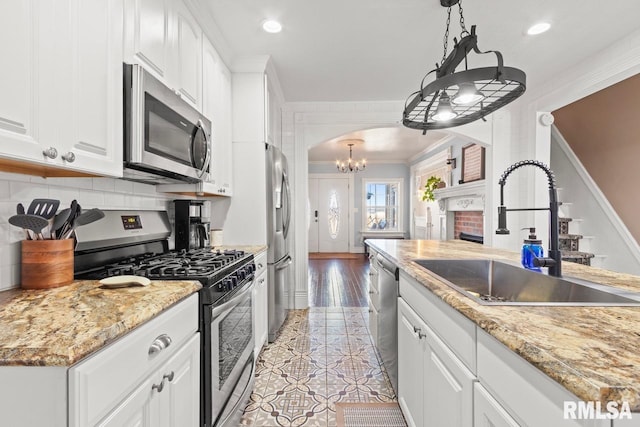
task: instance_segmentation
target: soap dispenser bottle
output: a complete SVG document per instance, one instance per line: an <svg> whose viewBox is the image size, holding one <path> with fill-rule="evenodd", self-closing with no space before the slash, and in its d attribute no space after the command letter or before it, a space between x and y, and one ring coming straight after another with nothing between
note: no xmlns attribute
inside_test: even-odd
<svg viewBox="0 0 640 427"><path fill-rule="evenodd" d="M523 230L529 230L529 234L528 238L524 240L522 248L522 252L521 261L523 266L528 269L535 271L541 272L541 268L534 265L534 259L540 257L544 257L544 252L541 240L537 240L536 231L534 227L529 228L523 228Z"/></svg>

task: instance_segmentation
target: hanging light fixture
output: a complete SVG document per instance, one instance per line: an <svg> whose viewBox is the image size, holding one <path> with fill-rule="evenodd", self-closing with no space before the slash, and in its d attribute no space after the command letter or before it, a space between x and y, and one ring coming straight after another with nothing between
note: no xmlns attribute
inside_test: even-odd
<svg viewBox="0 0 640 427"><path fill-rule="evenodd" d="M466 29L461 0L440 0L440 4L447 9L447 19L444 37L444 52L440 63L422 79L419 90L408 96L403 114L403 123L406 127L423 130L423 134L430 129L440 129L458 126L480 119L508 104L523 94L526 88L526 76L524 72L516 68L504 66L502 55L499 51L480 51L477 45L476 25L472 26L470 32ZM451 13L451 7L457 4L459 9L461 33L459 42L454 36L454 49L447 56ZM468 69L468 55L472 51L478 54L495 54L497 66ZM435 73L435 80L425 86L425 81L431 73ZM456 73L456 68L464 62L464 69Z"/></svg>
<svg viewBox="0 0 640 427"><path fill-rule="evenodd" d="M365 169L366 165L366 160L364 159L360 162L353 162L352 149L354 143L349 143L349 157L346 162L340 162L338 159L336 162L337 169L344 173L352 172L356 173Z"/></svg>

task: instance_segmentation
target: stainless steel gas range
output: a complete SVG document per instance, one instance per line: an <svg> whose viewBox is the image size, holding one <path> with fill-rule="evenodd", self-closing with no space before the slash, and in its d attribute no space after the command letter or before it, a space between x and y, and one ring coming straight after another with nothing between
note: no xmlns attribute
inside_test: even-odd
<svg viewBox="0 0 640 427"><path fill-rule="evenodd" d="M201 345L201 426L208 427L236 426L253 387L254 351L254 337L251 296L253 287L255 267L252 254L234 250L216 251L208 249L169 251L168 238L172 231L166 212L154 211L105 211L105 217L102 221L76 229L78 241L75 254L75 275L77 279L100 279L113 276L130 275L143 276L153 280L199 280L203 287L199 294Z"/></svg>

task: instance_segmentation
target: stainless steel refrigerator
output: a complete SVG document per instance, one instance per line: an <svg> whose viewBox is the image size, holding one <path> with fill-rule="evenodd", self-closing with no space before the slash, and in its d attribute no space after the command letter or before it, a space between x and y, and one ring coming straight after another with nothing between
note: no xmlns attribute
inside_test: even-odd
<svg viewBox="0 0 640 427"><path fill-rule="evenodd" d="M279 330L287 317L288 309L285 293L289 289L289 268L292 262L290 251L291 200L287 164L287 160L279 148L267 144L266 167L267 205L268 278L268 293L269 299L268 312L269 332L268 336L269 342L273 342L276 338Z"/></svg>

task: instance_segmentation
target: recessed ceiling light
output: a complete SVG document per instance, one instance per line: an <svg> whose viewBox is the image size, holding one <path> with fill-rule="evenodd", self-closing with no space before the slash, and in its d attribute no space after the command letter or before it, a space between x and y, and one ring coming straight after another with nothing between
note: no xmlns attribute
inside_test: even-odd
<svg viewBox="0 0 640 427"><path fill-rule="evenodd" d="M282 28L282 25L278 22L274 20L267 20L263 22L262 26L263 30L269 33L277 33L281 32Z"/></svg>
<svg viewBox="0 0 640 427"><path fill-rule="evenodd" d="M546 22L541 22L532 26L527 30L527 34L532 35L537 35L545 32L550 29L551 25L550 23Z"/></svg>

